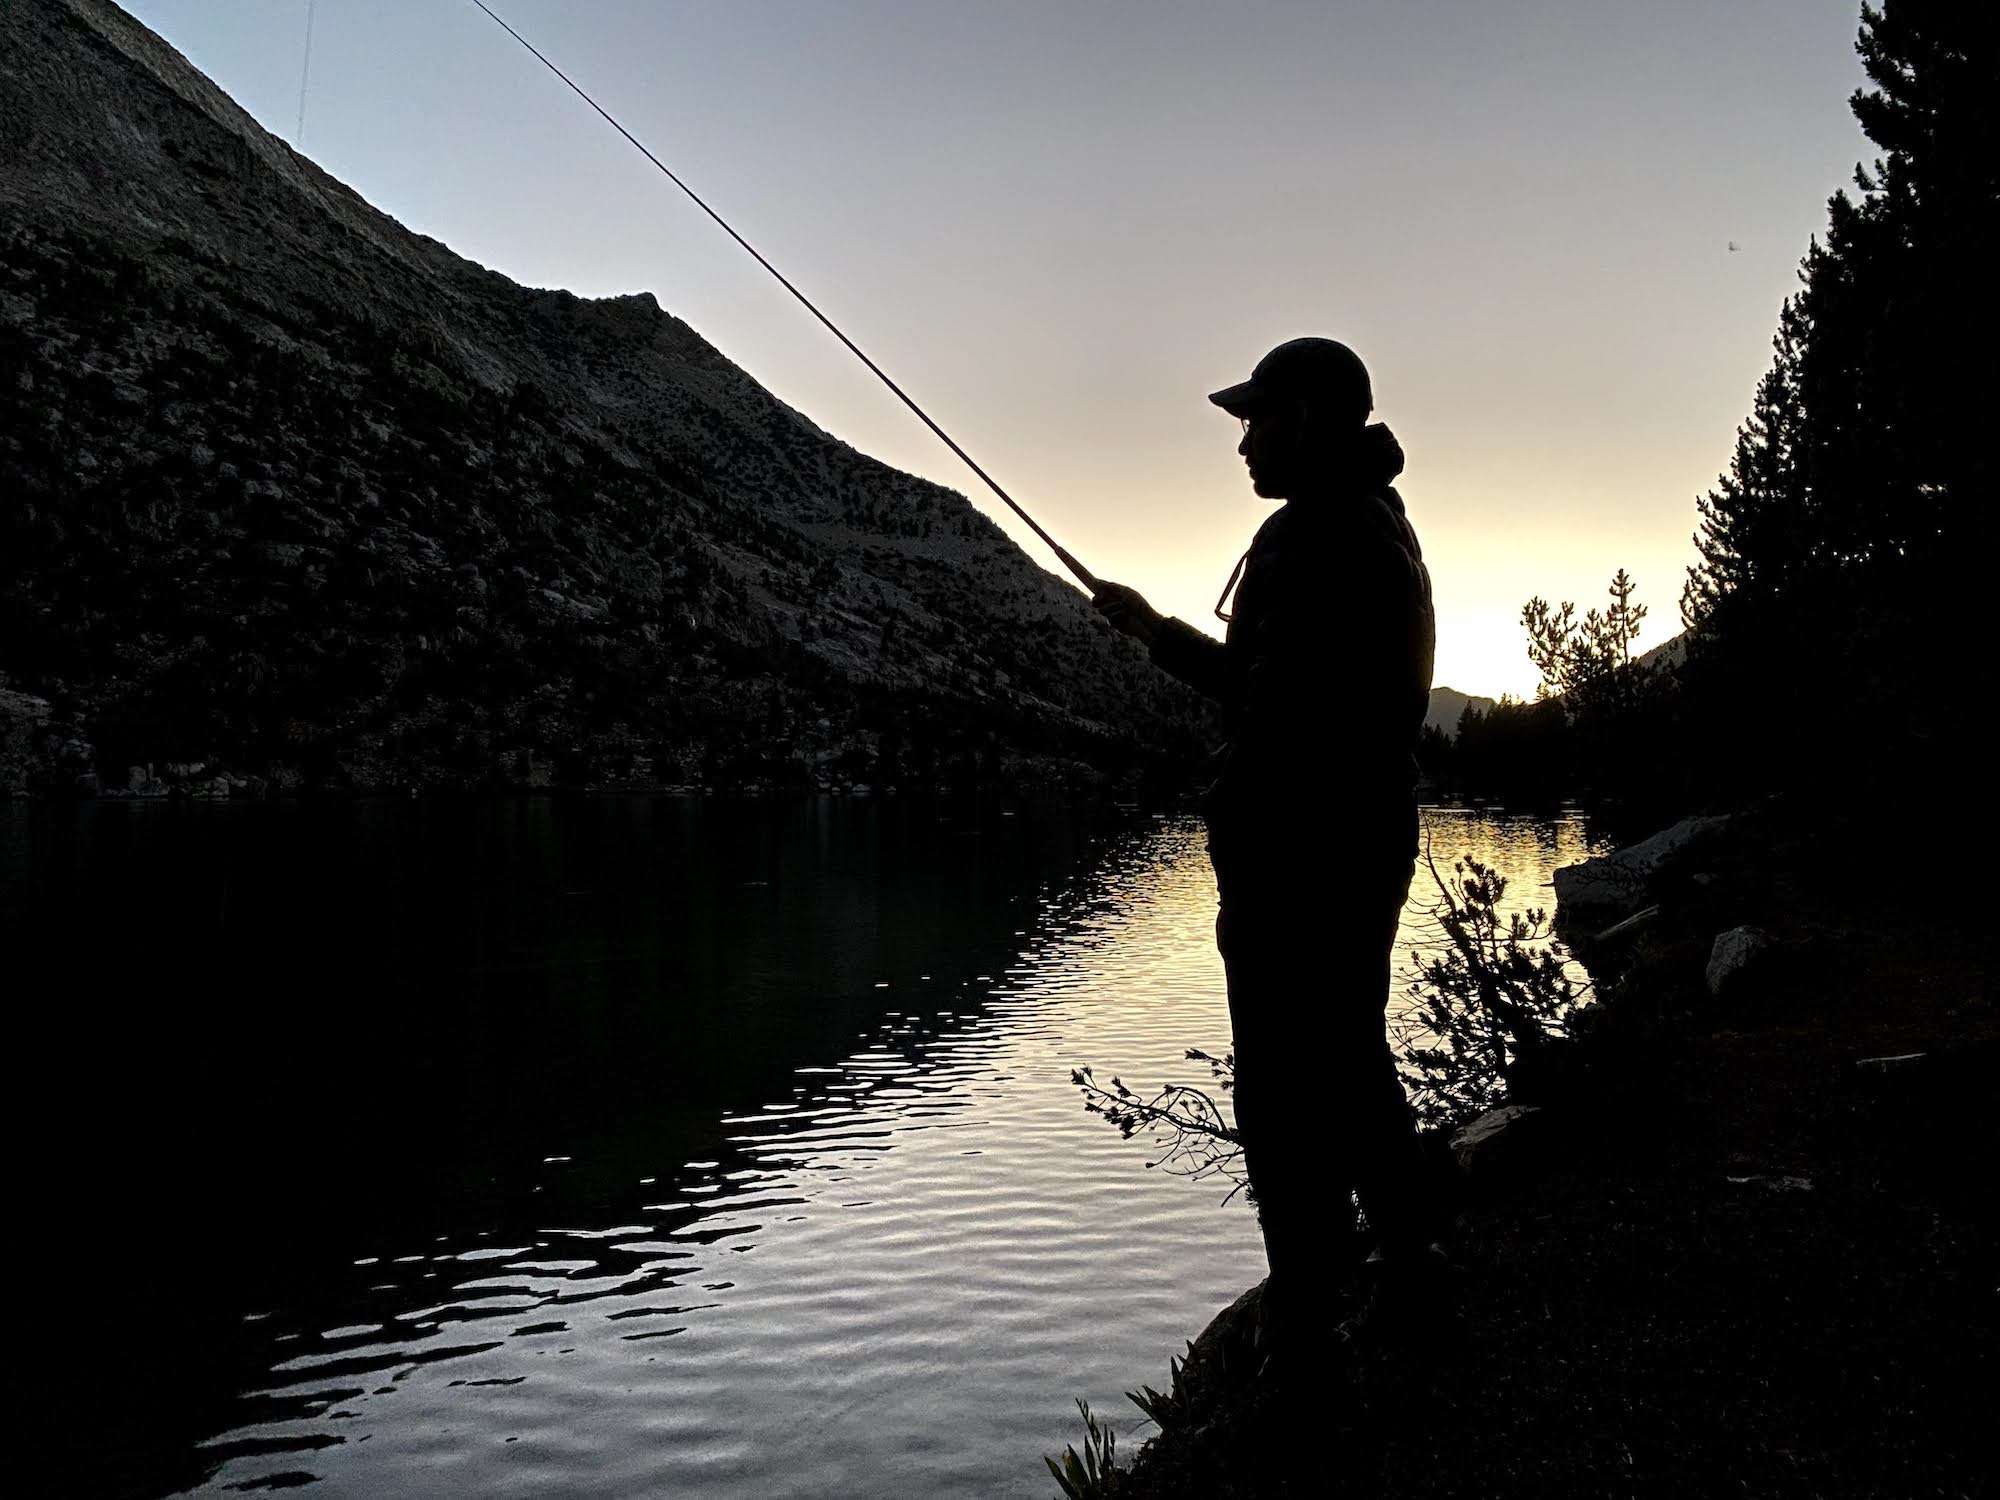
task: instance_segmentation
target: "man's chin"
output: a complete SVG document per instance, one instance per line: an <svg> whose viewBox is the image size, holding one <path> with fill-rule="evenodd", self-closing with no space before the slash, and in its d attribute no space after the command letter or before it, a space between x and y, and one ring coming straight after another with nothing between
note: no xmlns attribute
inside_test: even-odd
<svg viewBox="0 0 2000 1500"><path fill-rule="evenodd" d="M1283 498L1282 488L1272 479L1254 473L1250 475L1253 493L1263 498Z"/></svg>

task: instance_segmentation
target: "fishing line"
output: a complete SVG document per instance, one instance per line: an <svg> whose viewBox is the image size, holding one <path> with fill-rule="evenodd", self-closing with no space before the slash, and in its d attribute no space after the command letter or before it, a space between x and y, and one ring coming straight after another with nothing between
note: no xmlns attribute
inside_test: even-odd
<svg viewBox="0 0 2000 1500"><path fill-rule="evenodd" d="M304 46L299 93L299 102L294 144L295 150L301 149L312 44L314 12L317 0L308 0Z"/></svg>
<svg viewBox="0 0 2000 1500"><path fill-rule="evenodd" d="M470 1L554 74L643 155L777 281L910 409L1060 560L1092 594L1098 591L1098 580L1019 505L946 431L923 410L901 387L761 253L621 123L546 56L482 0Z"/></svg>

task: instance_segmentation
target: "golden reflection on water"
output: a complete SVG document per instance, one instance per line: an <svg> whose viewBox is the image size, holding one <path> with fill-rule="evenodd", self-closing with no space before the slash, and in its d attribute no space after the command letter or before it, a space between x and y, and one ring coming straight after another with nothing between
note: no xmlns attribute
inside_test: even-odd
<svg viewBox="0 0 2000 1500"><path fill-rule="evenodd" d="M1143 1003L1164 975L1221 993L1222 969L1212 947L1217 892L1199 824L1190 819L1166 824L1154 838L1131 847L1106 865L1099 922L1088 923L1073 937L1093 952L1093 970L1101 976L1109 1004ZM1399 928L1392 972L1391 1018L1409 1009L1408 989L1418 980L1421 961L1448 946L1436 914L1442 900L1435 878L1451 883L1454 864L1467 855L1502 874L1508 882L1501 913L1553 912L1552 870L1590 857L1604 846L1591 840L1582 813L1570 810L1554 817L1439 805L1421 810L1425 854L1420 854ZM1227 1035L1189 1041L1213 1051L1227 1046Z"/></svg>
<svg viewBox="0 0 2000 1500"><path fill-rule="evenodd" d="M1500 908L1503 915L1538 910L1553 916L1555 900L1551 881L1554 868L1582 861L1608 846L1590 839L1582 812L1572 810L1554 818L1461 807L1423 808L1422 825L1430 859L1438 877L1451 882L1454 863L1467 854L1506 877L1507 890ZM1408 1007L1407 988L1416 981L1419 961L1446 945L1435 914L1442 899L1424 857L1420 855L1399 931L1391 1016ZM1571 965L1572 978L1580 984L1586 979L1580 966Z"/></svg>
<svg viewBox="0 0 2000 1500"><path fill-rule="evenodd" d="M550 1140L536 1182L444 1235L394 1227L353 1259L346 1276L246 1314L272 1343L242 1425L205 1443L213 1467L199 1493L313 1477L316 1495L370 1497L690 1494L767 1499L845 1494L1042 1495L1048 1488L1035 1457L1074 1438L1073 1396L1117 1412L1125 1390L1166 1379L1166 1358L1262 1271L1261 1243L1243 1199L1218 1207L1224 1188L1148 1170L1144 1149L1083 1112L1068 1071L1087 1062L1141 1086L1194 1078L1185 1048L1227 1049L1229 1021L1213 936L1215 888L1198 822L1173 818L1112 835L1094 859L1062 866L1018 906L1011 955L952 980L955 944L907 953L880 941L865 986L883 999L837 1049L797 1064L775 1091L720 1112L694 1135L664 1114L627 1139ZM1547 905L1549 870L1590 853L1580 819L1543 820L1434 808L1424 816L1441 869L1466 851L1508 875L1510 908ZM1438 944L1434 893L1420 870L1398 940L1397 993L1414 977L1417 952ZM896 924L878 893L839 883L840 930ZM658 982L591 969L605 1005L660 1005ZM719 1011L748 1003L722 985L712 998Z"/></svg>

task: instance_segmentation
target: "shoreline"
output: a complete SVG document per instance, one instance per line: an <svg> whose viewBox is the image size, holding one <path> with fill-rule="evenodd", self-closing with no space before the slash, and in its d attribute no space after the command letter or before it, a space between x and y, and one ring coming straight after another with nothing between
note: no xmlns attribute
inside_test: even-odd
<svg viewBox="0 0 2000 1500"><path fill-rule="evenodd" d="M1585 943L1604 996L1566 1080L1513 1150L1467 1182L1455 1253L1464 1268L1457 1327L1363 1351L1329 1350L1309 1391L1272 1392L1233 1369L1194 1392L1178 1422L1140 1447L1115 1494L1142 1497L1349 1493L1397 1497L1752 1493L1772 1496L1977 1494L1990 1478L1975 1419L1994 1388L2000 1322L1989 1265L2000 1200L1991 1171L1953 1154L1972 1140L2000 1053L2000 1031L1971 914L1879 877L1922 858L1908 831L1772 805L1749 813L1657 878L1658 914L1611 945ZM1770 952L1711 995L1705 975L1716 935L1751 923L1770 935ZM1230 1327L1219 1317L1189 1355L1210 1369Z"/></svg>

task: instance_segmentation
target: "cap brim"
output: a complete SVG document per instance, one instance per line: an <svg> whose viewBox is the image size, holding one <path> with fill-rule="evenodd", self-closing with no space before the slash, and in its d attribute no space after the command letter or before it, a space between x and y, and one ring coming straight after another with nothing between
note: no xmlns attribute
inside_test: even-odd
<svg viewBox="0 0 2000 1500"><path fill-rule="evenodd" d="M1256 408L1263 404L1261 394L1251 381L1247 381L1212 393L1208 397L1209 401L1234 416L1243 417L1251 415Z"/></svg>

